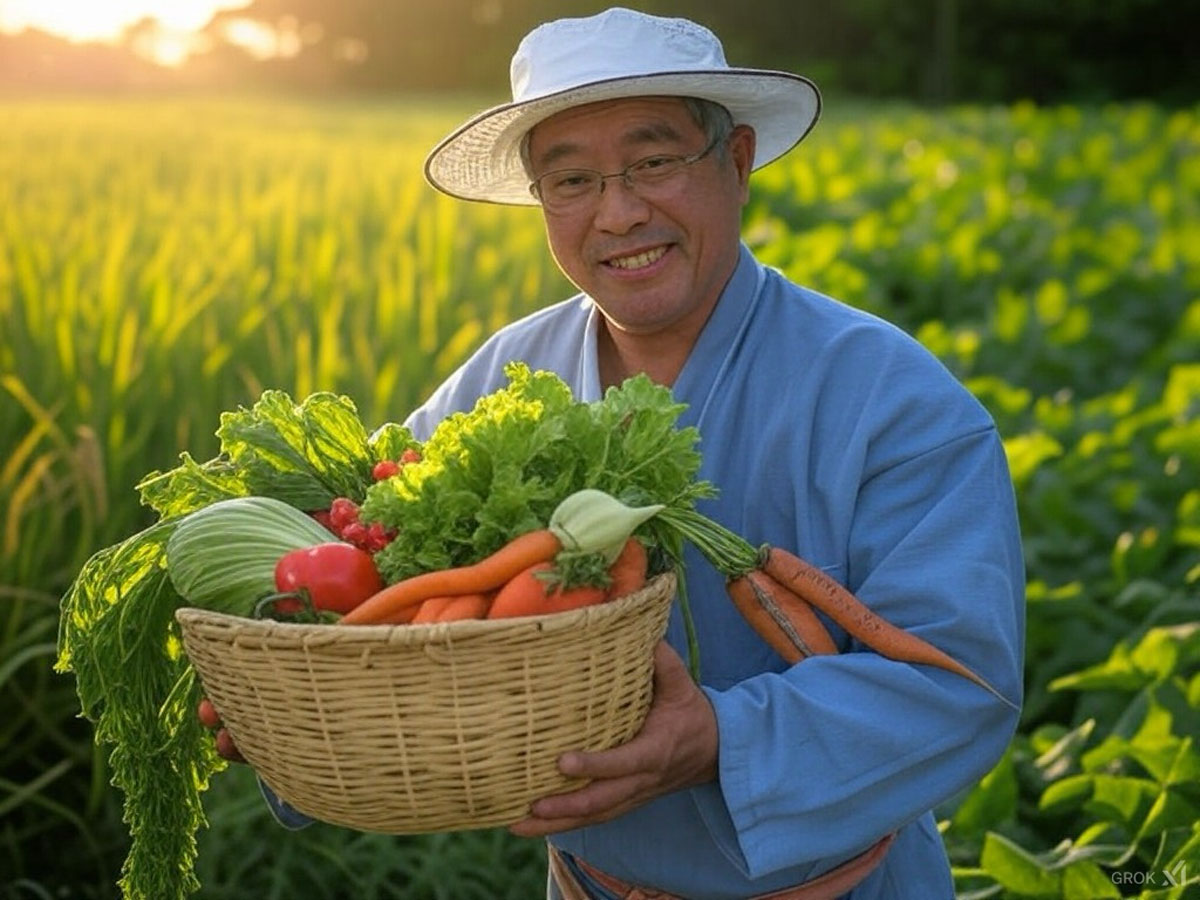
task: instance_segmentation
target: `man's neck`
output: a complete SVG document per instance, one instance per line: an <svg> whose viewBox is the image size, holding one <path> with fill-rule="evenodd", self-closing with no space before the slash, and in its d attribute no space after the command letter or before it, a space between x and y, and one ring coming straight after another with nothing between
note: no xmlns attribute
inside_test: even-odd
<svg viewBox="0 0 1200 900"><path fill-rule="evenodd" d="M689 316L662 330L645 333L624 330L603 316L599 332L597 349L599 376L602 389L619 384L632 375L644 372L655 382L669 387L673 385L687 361L695 344L717 306L735 271L740 257L740 250L735 248L726 274L714 296L703 305L693 310Z"/></svg>
<svg viewBox="0 0 1200 900"><path fill-rule="evenodd" d="M617 385L632 375L645 372L655 383L671 386L684 366L698 335L639 335L622 332L605 322L598 335L598 368L602 389Z"/></svg>

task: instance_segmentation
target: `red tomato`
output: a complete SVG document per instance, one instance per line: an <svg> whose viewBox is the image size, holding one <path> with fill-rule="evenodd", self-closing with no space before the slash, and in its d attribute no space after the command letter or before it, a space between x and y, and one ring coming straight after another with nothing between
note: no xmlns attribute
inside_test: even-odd
<svg viewBox="0 0 1200 900"><path fill-rule="evenodd" d="M383 588L383 581L369 553L357 547L342 542L330 542L289 552L279 559L275 568L276 589L281 592L297 591L302 588L308 591L315 608L344 614Z"/></svg>

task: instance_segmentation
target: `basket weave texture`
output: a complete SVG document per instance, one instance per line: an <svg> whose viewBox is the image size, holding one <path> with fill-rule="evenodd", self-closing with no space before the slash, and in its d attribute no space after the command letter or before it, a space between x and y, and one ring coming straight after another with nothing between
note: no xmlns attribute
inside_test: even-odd
<svg viewBox="0 0 1200 900"><path fill-rule="evenodd" d="M523 618L393 626L310 625L251 619L193 608L176 610L187 655L240 751L264 781L291 806L316 819L361 830L397 834L460 830L509 824L525 817L532 800L582 784L557 772L556 757L568 749L606 749L629 740L642 725L651 699L653 648L664 634L676 584L669 572L653 579L644 590L613 601L564 613Z"/></svg>

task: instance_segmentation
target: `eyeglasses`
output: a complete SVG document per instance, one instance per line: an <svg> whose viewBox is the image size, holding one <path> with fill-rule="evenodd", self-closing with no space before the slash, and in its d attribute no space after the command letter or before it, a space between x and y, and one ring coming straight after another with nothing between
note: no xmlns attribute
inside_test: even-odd
<svg viewBox="0 0 1200 900"><path fill-rule="evenodd" d="M608 179L620 178L627 189L644 198L652 198L672 183L673 179L691 165L707 156L720 142L715 139L699 152L689 155L654 155L635 161L619 172L604 174L594 169L576 168L554 170L541 175L529 185L530 192L540 201L545 209L555 213L576 212L598 201Z"/></svg>

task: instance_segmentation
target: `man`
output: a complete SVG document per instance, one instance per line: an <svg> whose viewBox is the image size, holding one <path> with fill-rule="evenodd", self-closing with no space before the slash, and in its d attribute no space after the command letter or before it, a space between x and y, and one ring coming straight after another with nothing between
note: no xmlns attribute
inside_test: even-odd
<svg viewBox="0 0 1200 900"><path fill-rule="evenodd" d="M1021 692L1023 571L1011 486L1000 441L988 415L930 354L894 327L794 284L758 263L738 235L751 171L784 154L808 133L820 112L817 89L798 75L728 67L717 37L694 23L613 9L599 15L544 24L524 38L512 61L513 101L476 116L433 149L425 170L434 187L462 199L541 205L552 254L581 294L516 322L494 335L407 420L418 437L504 383L502 364L515 358L557 372L584 401L637 372L646 372L688 406L681 423L700 428L703 476L721 489L702 511L756 544L770 542L818 564L886 619L919 635L976 670L1013 702L1007 705L963 678L932 668L888 661L829 625L842 652L787 666L737 614L718 574L697 554L688 555L687 579L699 637L702 684L693 683L675 649L686 645L678 616L656 656L654 701L643 730L627 744L605 752L564 754L562 771L592 780L578 791L541 799L511 831L551 842L551 897L675 896L689 898L951 898L949 866L930 810L981 778L1002 755L1015 726Z"/></svg>
<svg viewBox="0 0 1200 900"><path fill-rule="evenodd" d="M425 168L432 185L462 199L541 204L551 252L582 294L509 326L493 337L409 419L422 437L444 416L503 384L502 364L512 358L558 372L585 401L636 372L646 372L689 405L682 423L699 426L704 476L722 490L706 512L751 541L779 544L820 565L881 614L977 669L1015 703L1021 694L1023 571L1011 486L996 428L978 404L916 343L884 323L792 284L756 262L738 236L750 173L795 146L816 122L820 98L810 82L792 74L728 68L717 37L694 23L613 9L597 16L549 22L526 36L512 60L513 102L478 115L434 148ZM928 899L953 896L946 858L929 809L973 783L999 759L1015 727L1017 712L960 677L866 653L835 629L843 653L787 667L738 617L716 572L694 554L687 572L699 633L703 685L692 685L676 652L664 648L657 657L655 702L644 730L627 745L602 753L566 753L563 771L595 779L578 792L539 800L514 833L550 836L556 889L570 896L618 896L631 885L691 898L837 896ZM835 876L805 892L792 890L832 870ZM667 634L673 648L685 645L678 620Z"/></svg>

